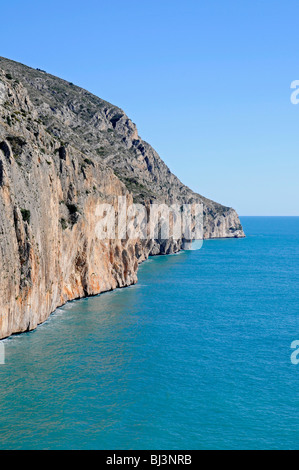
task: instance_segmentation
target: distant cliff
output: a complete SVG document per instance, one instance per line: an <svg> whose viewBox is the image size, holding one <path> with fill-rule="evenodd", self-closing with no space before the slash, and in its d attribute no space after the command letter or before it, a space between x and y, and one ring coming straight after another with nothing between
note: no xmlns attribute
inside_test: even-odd
<svg viewBox="0 0 299 470"><path fill-rule="evenodd" d="M244 233L236 212L194 193L174 176L152 147L139 137L135 126L122 110L72 84L43 72L0 57L0 265L1 269L0 292L0 339L14 333L32 330L43 321L59 306L69 300L136 283L138 264L150 255L172 253L181 250L182 241L146 240L96 240L94 236L96 223L94 215L99 201L115 205L117 196L125 196L129 205L133 200L146 205L151 202L184 203L202 202L204 206L204 238L231 237L243 237Z"/></svg>

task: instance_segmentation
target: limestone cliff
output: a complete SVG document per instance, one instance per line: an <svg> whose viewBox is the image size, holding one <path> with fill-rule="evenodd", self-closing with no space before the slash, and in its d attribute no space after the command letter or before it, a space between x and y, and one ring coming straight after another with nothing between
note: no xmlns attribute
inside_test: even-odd
<svg viewBox="0 0 299 470"><path fill-rule="evenodd" d="M1 275L0 288L0 339L13 333L31 330L46 319L57 307L69 300L132 284L137 281L138 264L152 254L177 252L181 249L181 241L103 240L94 238L96 220L95 211L100 201L116 205L117 195L126 197L128 204L134 200L146 204L152 202L181 203L202 202L204 206L204 234L205 238L245 236L237 215L233 209L222 206L195 193L181 183L170 171L154 150L138 136L136 127L122 110L63 80L0 57L0 263Z"/></svg>

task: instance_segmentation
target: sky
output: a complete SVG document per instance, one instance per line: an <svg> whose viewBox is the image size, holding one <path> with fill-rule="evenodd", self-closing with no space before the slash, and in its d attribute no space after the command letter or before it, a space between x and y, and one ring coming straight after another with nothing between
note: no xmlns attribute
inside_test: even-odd
<svg viewBox="0 0 299 470"><path fill-rule="evenodd" d="M299 106L291 103L291 82L299 79L298 29L299 0L183 0L125 0L102 1L53 0L49 2L15 0L1 1L1 32L0 55L63 78L122 108L137 126L140 136L154 147L172 171L186 184L195 191L221 203L235 208L240 215L299 215L298 181L299 171Z"/></svg>

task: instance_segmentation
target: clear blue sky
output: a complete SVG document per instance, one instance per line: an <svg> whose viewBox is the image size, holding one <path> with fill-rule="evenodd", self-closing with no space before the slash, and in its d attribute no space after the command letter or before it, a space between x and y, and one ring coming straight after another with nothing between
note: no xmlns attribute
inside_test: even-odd
<svg viewBox="0 0 299 470"><path fill-rule="evenodd" d="M202 1L150 0L77 1L63 0L50 2L10 0L1 4L1 42L0 55L39 68L68 80L121 107L138 126L139 134L155 148L170 168L183 182L202 194L224 204L235 207L240 215L299 215L298 181L299 173L299 105L295 106L290 103L290 83L299 78L299 27L299 0L208 0Z"/></svg>

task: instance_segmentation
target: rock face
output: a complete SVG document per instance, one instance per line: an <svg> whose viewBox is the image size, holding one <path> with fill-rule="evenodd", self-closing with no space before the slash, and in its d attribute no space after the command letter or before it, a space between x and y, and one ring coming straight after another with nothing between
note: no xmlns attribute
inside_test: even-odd
<svg viewBox="0 0 299 470"><path fill-rule="evenodd" d="M63 80L0 57L0 266L1 270L0 291L0 339L15 333L32 330L43 321L59 306L70 300L137 283L137 265L151 255L177 252L182 248L182 241L146 240L100 240L95 237L97 219L95 215L98 203L110 203L117 209L117 196L125 197L128 205L134 201L147 205L152 202L176 203L180 204L202 202L204 206L204 238L244 237L242 227L235 211L200 196L182 184L170 171L154 150L138 136L136 127L122 110Z"/></svg>

